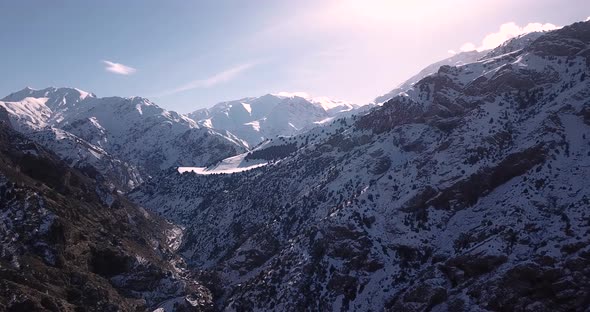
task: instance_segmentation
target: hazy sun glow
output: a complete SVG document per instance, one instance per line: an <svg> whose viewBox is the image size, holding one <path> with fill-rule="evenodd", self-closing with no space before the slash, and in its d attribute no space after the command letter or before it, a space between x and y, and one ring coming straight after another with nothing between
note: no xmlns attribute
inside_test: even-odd
<svg viewBox="0 0 590 312"><path fill-rule="evenodd" d="M462 9L466 3L472 2L465 0L450 0L446 1L424 0L407 1L377 0L343 0L335 2L328 6L326 12L321 12L324 17L331 18L337 20L370 24L390 24L422 21L426 19L437 17L451 16L464 13Z"/></svg>

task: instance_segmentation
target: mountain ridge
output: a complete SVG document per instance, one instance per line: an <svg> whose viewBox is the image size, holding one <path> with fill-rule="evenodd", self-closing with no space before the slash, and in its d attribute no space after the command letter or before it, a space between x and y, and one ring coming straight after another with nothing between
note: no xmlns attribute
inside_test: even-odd
<svg viewBox="0 0 590 312"><path fill-rule="evenodd" d="M149 176L171 166L188 165L205 165L245 151L244 147L234 139L208 129L201 129L194 121L175 112L164 110L147 99L139 97L122 98L118 97L98 98L91 93L71 88L50 88L38 90L27 88L7 96L0 103L8 112L9 119L15 129L28 135L42 138L44 143L75 165L94 164L106 176L114 176L117 187L127 191Z"/></svg>
<svg viewBox="0 0 590 312"><path fill-rule="evenodd" d="M306 94L299 92L293 93L281 92L276 94L268 94L258 97L250 97L232 101L221 102L210 108L200 109L186 115L203 127L230 132L245 142L251 148L269 139L282 135L292 135L304 131L338 117L356 112L361 107L345 101L333 100L326 97L313 98Z"/></svg>

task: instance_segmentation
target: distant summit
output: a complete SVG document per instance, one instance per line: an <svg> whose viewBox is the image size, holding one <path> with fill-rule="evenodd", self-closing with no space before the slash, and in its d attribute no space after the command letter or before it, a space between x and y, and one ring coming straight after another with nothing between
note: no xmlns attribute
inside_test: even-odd
<svg viewBox="0 0 590 312"><path fill-rule="evenodd" d="M314 98L302 92L291 93L285 92L274 94L268 94L258 97L245 98L237 100L218 103L213 107L192 112L188 116L197 122L200 126L230 133L249 147L253 147L267 139L271 139L280 135L292 135L329 121L338 117L353 113L359 106L345 101L335 100L325 97Z"/></svg>

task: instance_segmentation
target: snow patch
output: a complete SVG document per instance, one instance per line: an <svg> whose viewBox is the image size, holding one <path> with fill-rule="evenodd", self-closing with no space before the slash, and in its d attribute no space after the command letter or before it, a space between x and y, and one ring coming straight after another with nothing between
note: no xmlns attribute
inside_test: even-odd
<svg viewBox="0 0 590 312"><path fill-rule="evenodd" d="M244 125L251 126L255 131L260 132L260 121L256 120L256 121L249 122L244 124Z"/></svg>
<svg viewBox="0 0 590 312"><path fill-rule="evenodd" d="M244 103L243 102L241 103L245 110L251 115L252 113L252 109L250 104Z"/></svg>
<svg viewBox="0 0 590 312"><path fill-rule="evenodd" d="M244 153L236 156L225 159L220 162L219 163L209 167L180 167L177 169L179 173L192 172L202 175L217 174L228 174L241 172L250 170L261 167L267 165L267 162L263 160L246 160L245 158L248 153Z"/></svg>

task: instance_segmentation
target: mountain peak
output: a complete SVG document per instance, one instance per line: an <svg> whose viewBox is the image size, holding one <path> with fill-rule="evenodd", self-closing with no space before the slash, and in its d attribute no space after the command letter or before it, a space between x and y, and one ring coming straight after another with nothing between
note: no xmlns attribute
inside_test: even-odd
<svg viewBox="0 0 590 312"><path fill-rule="evenodd" d="M7 96L2 99L2 101L11 102L18 102L23 100L28 97L39 98L48 98L48 107L52 104L57 104L54 106L62 106L67 103L78 102L87 98L96 98L95 94L77 88L63 87L49 87L42 89L35 89L29 86L28 86L23 89Z"/></svg>
<svg viewBox="0 0 590 312"><path fill-rule="evenodd" d="M245 142L251 147L256 145L267 139L276 137L280 135L291 135L346 114L352 113L358 106L346 101L332 99L328 97L314 97L304 92L280 92L266 94L259 97L250 97L232 101L227 101L219 103L210 108L197 110L187 115L203 127L229 132Z"/></svg>
<svg viewBox="0 0 590 312"><path fill-rule="evenodd" d="M283 97L290 98L298 97L307 99L312 97L307 93L305 92L287 92L283 91L272 95L279 97Z"/></svg>

